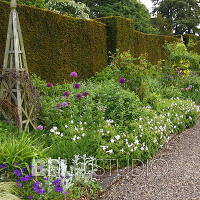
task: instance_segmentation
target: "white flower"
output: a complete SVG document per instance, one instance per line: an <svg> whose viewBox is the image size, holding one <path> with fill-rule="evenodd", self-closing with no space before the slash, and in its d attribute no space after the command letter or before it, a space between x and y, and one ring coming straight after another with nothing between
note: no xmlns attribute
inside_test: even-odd
<svg viewBox="0 0 200 200"><path fill-rule="evenodd" d="M110 132L111 131L107 131L108 135Z"/></svg>
<svg viewBox="0 0 200 200"><path fill-rule="evenodd" d="M82 124L81 120L79 124L82 125Z"/></svg>
<svg viewBox="0 0 200 200"><path fill-rule="evenodd" d="M134 150L137 150L139 148L136 146L135 145Z"/></svg>
<svg viewBox="0 0 200 200"><path fill-rule="evenodd" d="M141 147L141 151L144 151L144 147Z"/></svg>
<svg viewBox="0 0 200 200"><path fill-rule="evenodd" d="M77 139L78 140L81 138L78 136Z"/></svg>
<svg viewBox="0 0 200 200"><path fill-rule="evenodd" d="M71 139L74 141L76 141L76 135Z"/></svg>
<svg viewBox="0 0 200 200"><path fill-rule="evenodd" d="M51 130L50 128L50 132L53 133L56 131L52 128Z"/></svg>
<svg viewBox="0 0 200 200"><path fill-rule="evenodd" d="M112 154L113 152L112 148L111 150L110 150L106 152Z"/></svg>
<svg viewBox="0 0 200 200"><path fill-rule="evenodd" d="M60 136L63 137L63 133L61 133Z"/></svg>
<svg viewBox="0 0 200 200"><path fill-rule="evenodd" d="M120 151L123 153L124 151L123 147Z"/></svg>
<svg viewBox="0 0 200 200"><path fill-rule="evenodd" d="M87 123L88 122L84 122L85 126Z"/></svg>
<svg viewBox="0 0 200 200"><path fill-rule="evenodd" d="M193 117L189 116L189 120L192 120L192 118Z"/></svg>
<svg viewBox="0 0 200 200"><path fill-rule="evenodd" d="M109 147L107 146L102 146L102 149L105 150Z"/></svg>
<svg viewBox="0 0 200 200"><path fill-rule="evenodd" d="M82 136L83 138L85 135L85 133L83 133Z"/></svg>
<svg viewBox="0 0 200 200"><path fill-rule="evenodd" d="M60 135L60 132L55 132L56 135Z"/></svg>
<svg viewBox="0 0 200 200"><path fill-rule="evenodd" d="M140 130L142 127L142 125L139 125Z"/></svg>
<svg viewBox="0 0 200 200"><path fill-rule="evenodd" d="M110 142L113 143L116 141L113 139L111 139Z"/></svg>
<svg viewBox="0 0 200 200"><path fill-rule="evenodd" d="M116 139L119 140L120 139L120 135L115 136Z"/></svg>
<svg viewBox="0 0 200 200"><path fill-rule="evenodd" d="M82 127L79 129L82 131L85 129Z"/></svg>
<svg viewBox="0 0 200 200"><path fill-rule="evenodd" d="M65 128L68 128L68 125L65 125Z"/></svg>
<svg viewBox="0 0 200 200"><path fill-rule="evenodd" d="M75 122L72 120L69 122L72 124Z"/></svg>
<svg viewBox="0 0 200 200"><path fill-rule="evenodd" d="M146 151L148 151L148 146L145 147Z"/></svg>
<svg viewBox="0 0 200 200"><path fill-rule="evenodd" d="M137 138L134 143L137 144L139 144L139 140Z"/></svg>
<svg viewBox="0 0 200 200"><path fill-rule="evenodd" d="M56 130L57 130L57 127L54 127L51 129Z"/></svg>
<svg viewBox="0 0 200 200"><path fill-rule="evenodd" d="M100 129L99 132L102 133L104 132L103 129Z"/></svg>
<svg viewBox="0 0 200 200"><path fill-rule="evenodd" d="M78 128L77 127L74 128L76 132L77 130L78 132Z"/></svg>

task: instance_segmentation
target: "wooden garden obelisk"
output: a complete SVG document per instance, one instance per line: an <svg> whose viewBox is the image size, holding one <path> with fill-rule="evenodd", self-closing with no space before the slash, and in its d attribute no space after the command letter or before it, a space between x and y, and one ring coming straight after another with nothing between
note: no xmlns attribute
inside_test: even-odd
<svg viewBox="0 0 200 200"><path fill-rule="evenodd" d="M11 0L11 10L9 18L9 23L8 28L6 45L2 73L2 78L8 74L7 78L1 80L0 91L0 99L7 101L9 105L11 105L15 108L15 112L16 117L15 121L21 131L23 130L28 131L30 126L35 127L32 119L32 115L34 107L29 105L27 98L28 93L26 87L24 87L24 83L21 79L22 74L26 74L29 78L27 64L22 35L17 11L16 10L17 5L16 0ZM10 119L10 113L5 109L1 108L1 112L6 119ZM9 78L10 75L11 77L14 73L14 78Z"/></svg>

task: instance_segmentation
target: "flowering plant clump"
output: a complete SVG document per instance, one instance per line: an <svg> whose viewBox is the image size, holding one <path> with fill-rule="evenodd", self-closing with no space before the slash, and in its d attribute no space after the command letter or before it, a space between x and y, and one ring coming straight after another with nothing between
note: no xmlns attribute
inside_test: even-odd
<svg viewBox="0 0 200 200"><path fill-rule="evenodd" d="M75 78L79 77L78 76L77 72L71 72L70 75L70 77Z"/></svg>

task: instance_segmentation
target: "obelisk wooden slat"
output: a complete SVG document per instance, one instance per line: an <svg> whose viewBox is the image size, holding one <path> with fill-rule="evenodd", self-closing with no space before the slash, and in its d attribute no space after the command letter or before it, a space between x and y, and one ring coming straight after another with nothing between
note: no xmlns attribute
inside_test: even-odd
<svg viewBox="0 0 200 200"><path fill-rule="evenodd" d="M34 107L29 104L27 96L28 94L26 87L23 87L23 81L18 78L21 74L26 73L28 76L28 70L25 52L23 40L17 11L16 10L17 5L16 0L11 0L11 10L9 18L9 22L8 29L6 45L4 59L2 74L2 78L6 74L10 74L15 73L16 79L9 78L5 79L2 79L0 89L0 98L5 100L9 102L9 104L16 108L16 112L17 118L16 124L18 124L20 130L28 131L31 125L34 129L35 127L32 118L32 114ZM6 119L10 118L8 113L5 110L1 109L2 114Z"/></svg>

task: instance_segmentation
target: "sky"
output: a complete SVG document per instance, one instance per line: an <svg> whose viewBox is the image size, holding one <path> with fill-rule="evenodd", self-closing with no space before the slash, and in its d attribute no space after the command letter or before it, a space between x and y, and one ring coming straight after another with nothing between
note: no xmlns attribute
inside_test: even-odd
<svg viewBox="0 0 200 200"><path fill-rule="evenodd" d="M146 4L146 6L149 10L151 13L152 9L152 4L151 0L140 0L140 2L144 4L145 6Z"/></svg>

